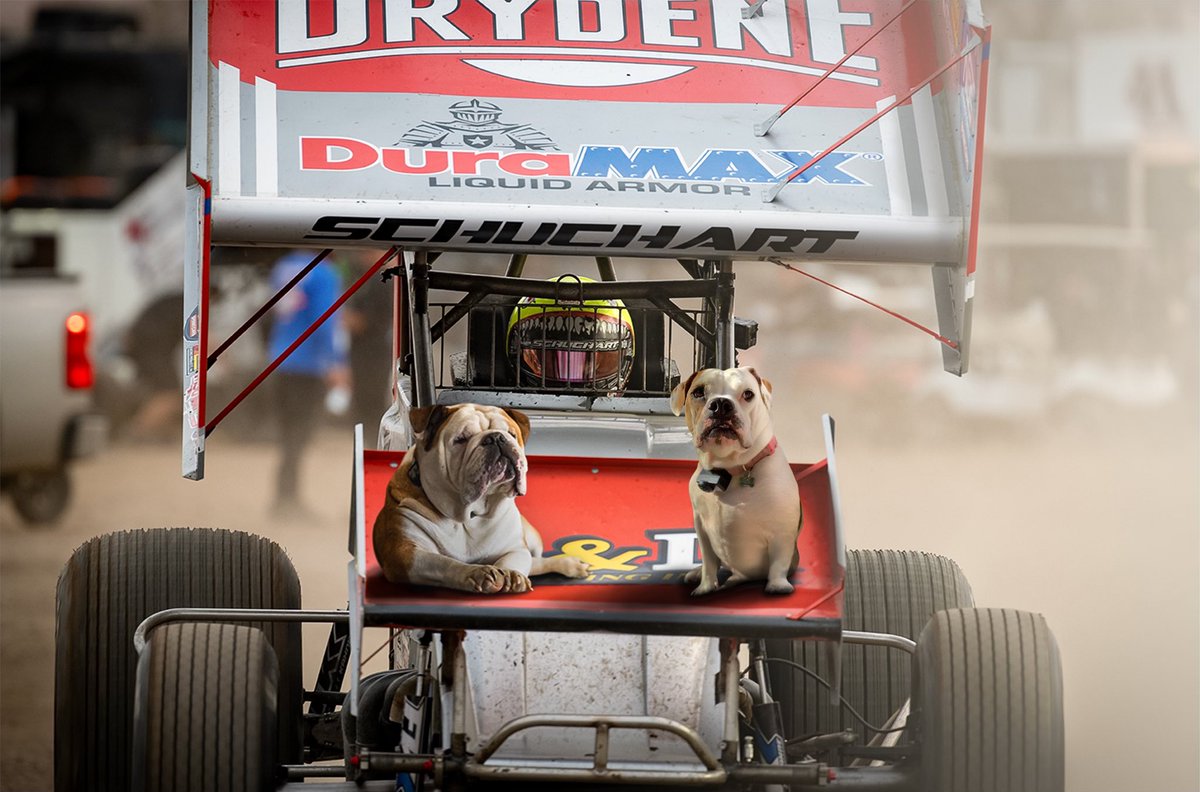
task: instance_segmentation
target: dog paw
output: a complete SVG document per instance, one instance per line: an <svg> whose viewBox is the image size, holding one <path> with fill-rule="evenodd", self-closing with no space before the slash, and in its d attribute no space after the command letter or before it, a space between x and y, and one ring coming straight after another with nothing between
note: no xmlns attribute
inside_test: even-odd
<svg viewBox="0 0 1200 792"><path fill-rule="evenodd" d="M465 579L467 589L476 593L487 594L498 593L505 590L507 579L507 570L494 566L486 565L474 565L468 572Z"/></svg>
<svg viewBox="0 0 1200 792"><path fill-rule="evenodd" d="M709 582L701 582L696 588L691 591L691 596L702 596L711 593L719 588L719 587L714 580Z"/></svg>
<svg viewBox="0 0 1200 792"><path fill-rule="evenodd" d="M525 593L531 591L533 588L531 581L527 576L515 570L501 569L504 579L502 593Z"/></svg>
<svg viewBox="0 0 1200 792"><path fill-rule="evenodd" d="M554 571L566 577L579 579L588 577L591 568L590 565L578 558L564 555L557 557L558 562Z"/></svg>
<svg viewBox="0 0 1200 792"><path fill-rule="evenodd" d="M696 567L684 574L683 581L687 584L691 584L693 585L697 583L701 580L701 567Z"/></svg>
<svg viewBox="0 0 1200 792"><path fill-rule="evenodd" d="M789 594L794 592L794 585L785 579L780 580L773 580L768 582L765 587L765 593L769 594L780 595Z"/></svg>

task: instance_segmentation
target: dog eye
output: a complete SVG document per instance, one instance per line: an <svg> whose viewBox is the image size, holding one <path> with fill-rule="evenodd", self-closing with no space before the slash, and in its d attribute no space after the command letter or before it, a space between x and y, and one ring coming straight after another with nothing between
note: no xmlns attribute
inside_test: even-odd
<svg viewBox="0 0 1200 792"><path fill-rule="evenodd" d="M692 390L691 397L699 399L704 397L704 391L703 387L699 386Z"/></svg>
<svg viewBox="0 0 1200 792"><path fill-rule="evenodd" d="M457 445L464 444L469 440L469 435L463 434L454 438L453 443Z"/></svg>
<svg viewBox="0 0 1200 792"><path fill-rule="evenodd" d="M749 401L753 399L755 395L753 391L748 389L743 392L742 397L745 401Z"/></svg>

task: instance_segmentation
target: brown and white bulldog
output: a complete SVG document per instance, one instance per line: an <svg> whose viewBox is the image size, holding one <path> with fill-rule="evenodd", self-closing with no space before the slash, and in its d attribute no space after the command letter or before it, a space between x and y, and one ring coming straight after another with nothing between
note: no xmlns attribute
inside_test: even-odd
<svg viewBox="0 0 1200 792"><path fill-rule="evenodd" d="M770 382L760 377L753 368L705 369L696 372L672 391L671 406L676 415L684 414L699 455L699 464L689 483L696 530L702 554L701 566L684 577L687 582L700 584L691 593L699 596L749 580L766 580L766 593L785 594L794 591L789 578L798 563L797 538L801 522L801 508L796 481L774 434L769 410L772 393ZM718 570L723 566L731 573L723 585L718 583Z"/></svg>
<svg viewBox="0 0 1200 792"><path fill-rule="evenodd" d="M373 532L374 552L388 581L447 587L475 593L521 593L531 590L530 576L551 573L580 578L588 575L588 565L571 556L542 557L543 547L540 535L518 511L513 496L525 494L527 463L523 449L531 427L526 416L515 410L471 404L417 408L409 414L417 439L389 483L385 503L376 519Z"/></svg>

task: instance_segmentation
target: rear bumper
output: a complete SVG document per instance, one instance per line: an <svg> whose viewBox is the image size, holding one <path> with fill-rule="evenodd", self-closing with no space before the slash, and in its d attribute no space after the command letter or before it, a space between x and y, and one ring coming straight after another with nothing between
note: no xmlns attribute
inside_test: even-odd
<svg viewBox="0 0 1200 792"><path fill-rule="evenodd" d="M109 423L105 416L92 413L85 413L73 417L69 424L64 450L64 456L67 460L84 458L97 454L108 445Z"/></svg>

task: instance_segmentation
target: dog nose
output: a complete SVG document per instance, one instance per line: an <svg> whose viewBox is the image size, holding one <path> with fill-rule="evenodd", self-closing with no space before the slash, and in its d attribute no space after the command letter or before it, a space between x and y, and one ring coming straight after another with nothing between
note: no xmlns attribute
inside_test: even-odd
<svg viewBox="0 0 1200 792"><path fill-rule="evenodd" d="M709 405L709 412L716 417L722 417L727 416L733 412L734 406L730 399L724 397L713 399Z"/></svg>
<svg viewBox="0 0 1200 792"><path fill-rule="evenodd" d="M484 435L479 444L485 446L494 445L498 442L498 435L494 432L489 432Z"/></svg>

